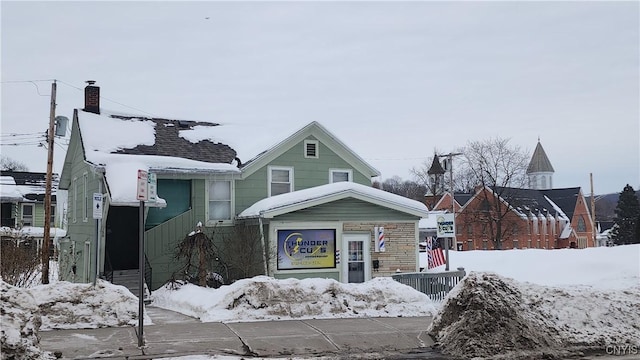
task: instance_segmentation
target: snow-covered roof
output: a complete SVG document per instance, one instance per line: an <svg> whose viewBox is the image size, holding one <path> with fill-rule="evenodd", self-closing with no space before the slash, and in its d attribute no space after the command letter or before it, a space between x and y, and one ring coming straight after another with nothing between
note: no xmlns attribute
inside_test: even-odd
<svg viewBox="0 0 640 360"><path fill-rule="evenodd" d="M137 176L138 170L159 173L228 174L239 174L240 170L236 166L226 162L216 162L200 161L179 156L159 155L151 155L143 153L168 153L160 150L152 151L147 149L156 146L157 126L173 127L175 123L185 123L202 124L193 122L183 122L176 120L136 118L112 115L108 111L100 114L78 111L78 122L82 137L86 160L90 163L104 171L112 204L123 205L137 205ZM180 137L196 145L212 137L210 130L214 123L210 126L196 125L177 131ZM222 147L228 157L235 154L228 146L210 141L206 145ZM167 203L162 199L148 206L162 206ZM208 153L196 157L212 156ZM233 152L230 156L229 151Z"/></svg>
<svg viewBox="0 0 640 360"><path fill-rule="evenodd" d="M350 182L338 182L296 191L266 198L257 202L239 214L238 218L264 217L269 218L302 209L350 197L417 216L422 217L428 217L429 212L425 204L420 202L368 186Z"/></svg>
<svg viewBox="0 0 640 360"><path fill-rule="evenodd" d="M46 174L42 173L37 173L21 172L15 173L9 172L14 176L8 175L4 175L0 176L0 200L4 202L25 202L36 201L36 198L41 199L44 195L46 191L45 184L45 178ZM54 175L52 182L52 195L56 194L57 175ZM18 175L18 180L13 177ZM29 179L24 179L26 175Z"/></svg>

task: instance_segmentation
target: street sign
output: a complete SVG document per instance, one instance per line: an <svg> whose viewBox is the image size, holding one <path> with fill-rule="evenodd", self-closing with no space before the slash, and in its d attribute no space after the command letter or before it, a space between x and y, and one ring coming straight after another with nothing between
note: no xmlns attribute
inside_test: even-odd
<svg viewBox="0 0 640 360"><path fill-rule="evenodd" d="M93 219L102 219L103 215L103 209L102 204L103 198L101 193L93 193Z"/></svg>
<svg viewBox="0 0 640 360"><path fill-rule="evenodd" d="M137 200L145 201L148 200L148 175L147 171L143 170L138 170L137 191Z"/></svg>
<svg viewBox="0 0 640 360"><path fill-rule="evenodd" d="M156 202L157 200L157 181L156 174L154 173L148 173L148 201L152 202Z"/></svg>

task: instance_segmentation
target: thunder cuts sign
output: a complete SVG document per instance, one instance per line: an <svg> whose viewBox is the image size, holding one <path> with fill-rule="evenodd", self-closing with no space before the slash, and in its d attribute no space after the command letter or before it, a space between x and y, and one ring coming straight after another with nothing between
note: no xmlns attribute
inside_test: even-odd
<svg viewBox="0 0 640 360"><path fill-rule="evenodd" d="M437 224L437 237L455 237L454 214L450 213L446 213L444 214L438 214L436 218Z"/></svg>
<svg viewBox="0 0 640 360"><path fill-rule="evenodd" d="M277 262L279 270L304 269L311 269L332 268L336 268L335 255L335 229L308 229L306 230L278 230L278 257Z"/></svg>

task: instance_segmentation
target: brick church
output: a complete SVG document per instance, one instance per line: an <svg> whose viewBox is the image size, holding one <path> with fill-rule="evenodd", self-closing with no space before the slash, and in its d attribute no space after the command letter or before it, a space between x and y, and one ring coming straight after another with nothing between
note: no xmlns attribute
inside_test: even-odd
<svg viewBox="0 0 640 360"><path fill-rule="evenodd" d="M483 250L529 248L548 249L595 247L594 228L588 205L580 187L553 189L554 170L539 140L527 168L528 188L500 188L478 187L474 193L455 193L453 198L455 213L456 237L450 248L454 250ZM443 193L426 196L426 204L430 209L450 212L452 208L451 193L442 191ZM442 184L444 171L436 155L434 161L428 172L432 181Z"/></svg>

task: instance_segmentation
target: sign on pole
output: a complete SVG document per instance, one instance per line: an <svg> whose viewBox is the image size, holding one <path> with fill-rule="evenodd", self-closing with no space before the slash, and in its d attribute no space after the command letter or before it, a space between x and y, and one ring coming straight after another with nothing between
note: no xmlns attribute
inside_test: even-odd
<svg viewBox="0 0 640 360"><path fill-rule="evenodd" d="M147 171L143 170L138 170L137 191L137 200L145 201L148 200L148 175Z"/></svg>
<svg viewBox="0 0 640 360"><path fill-rule="evenodd" d="M103 212L102 203L103 198L101 193L94 193L93 196L93 218L96 219L102 219Z"/></svg>
<svg viewBox="0 0 640 360"><path fill-rule="evenodd" d="M437 221L437 237L441 238L444 237L455 237L454 214L452 213L446 213L444 214L438 214L436 219Z"/></svg>
<svg viewBox="0 0 640 360"><path fill-rule="evenodd" d="M157 181L156 174L154 173L148 173L148 201L152 202L156 202L157 200Z"/></svg>

